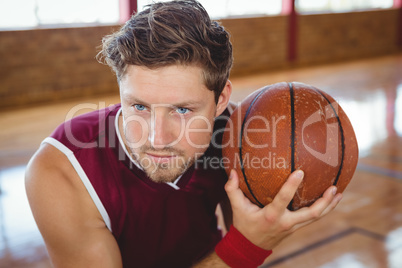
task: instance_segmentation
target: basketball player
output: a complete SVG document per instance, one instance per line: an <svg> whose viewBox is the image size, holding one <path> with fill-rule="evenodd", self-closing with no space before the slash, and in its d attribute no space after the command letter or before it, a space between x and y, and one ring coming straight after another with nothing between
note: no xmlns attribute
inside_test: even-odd
<svg viewBox="0 0 402 268"><path fill-rule="evenodd" d="M297 229L318 219L333 209L340 200L341 194L335 195L337 188L331 187L311 207L292 212L286 209L302 179L304 173L297 171L292 174L272 203L261 209L254 205L240 192L238 175L233 170L228 180L222 167L212 166L212 159L221 158L220 145L222 131L228 118L232 86L228 78L232 63L232 49L228 33L216 22L212 22L204 9L198 2L189 0L154 4L133 17L117 32L104 38L101 55L116 73L120 90L121 104L79 116L59 126L43 143L28 165L26 176L27 193L35 219L44 238L52 263L57 267L258 267L277 244ZM217 227L215 212L218 203L222 206L229 231L223 239Z"/></svg>

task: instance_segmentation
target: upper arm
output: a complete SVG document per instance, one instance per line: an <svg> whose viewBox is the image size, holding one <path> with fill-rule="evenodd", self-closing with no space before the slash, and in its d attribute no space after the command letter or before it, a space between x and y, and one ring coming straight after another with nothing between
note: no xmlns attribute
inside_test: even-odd
<svg viewBox="0 0 402 268"><path fill-rule="evenodd" d="M35 220L44 239L51 259L55 267L122 267L121 258L118 246L115 239L104 223L96 207L72 166L65 156L51 145L46 144L41 147L28 164L26 175L26 190L28 198Z"/></svg>

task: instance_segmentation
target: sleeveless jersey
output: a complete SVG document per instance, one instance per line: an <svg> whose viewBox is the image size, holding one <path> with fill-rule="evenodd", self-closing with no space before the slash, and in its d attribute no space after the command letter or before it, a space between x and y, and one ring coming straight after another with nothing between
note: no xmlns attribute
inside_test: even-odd
<svg viewBox="0 0 402 268"><path fill-rule="evenodd" d="M227 180L226 174L217 161L221 159L221 150L211 145L200 159L195 162L175 183L155 183L132 161L123 144L118 129L118 117L121 112L120 104L108 108L95 111L76 117L60 125L44 142L51 144L65 154L81 179L108 227L119 245L124 267L188 267L213 250L221 238L221 233L217 228L217 222L215 212L217 205L225 196L224 185ZM213 140L219 145L228 116L226 112L215 120Z"/></svg>

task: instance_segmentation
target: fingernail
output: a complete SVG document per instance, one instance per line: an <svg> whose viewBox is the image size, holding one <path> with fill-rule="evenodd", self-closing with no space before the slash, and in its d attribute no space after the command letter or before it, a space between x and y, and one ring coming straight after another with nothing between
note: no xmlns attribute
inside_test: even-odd
<svg viewBox="0 0 402 268"><path fill-rule="evenodd" d="M232 179L234 175L232 174L234 174L234 170L232 169L230 173L229 179Z"/></svg>
<svg viewBox="0 0 402 268"><path fill-rule="evenodd" d="M296 177L299 179L302 179L304 176L304 172L302 170L298 170L296 173Z"/></svg>
<svg viewBox="0 0 402 268"><path fill-rule="evenodd" d="M336 195L337 191L337 189L335 186L332 190L332 195Z"/></svg>

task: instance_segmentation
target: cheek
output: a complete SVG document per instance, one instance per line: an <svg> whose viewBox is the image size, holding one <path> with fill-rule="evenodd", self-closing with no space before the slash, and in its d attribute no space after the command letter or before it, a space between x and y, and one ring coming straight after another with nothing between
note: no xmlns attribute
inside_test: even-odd
<svg viewBox="0 0 402 268"><path fill-rule="evenodd" d="M138 148L146 144L148 135L148 124L145 119L142 118L137 116L128 116L124 121L123 126L123 130L126 140L131 148L134 149Z"/></svg>
<svg viewBox="0 0 402 268"><path fill-rule="evenodd" d="M187 122L185 134L185 139L188 146L193 147L193 150L196 151L204 150L208 147L210 142L213 129L213 121L205 117L196 117L198 118L193 118Z"/></svg>

